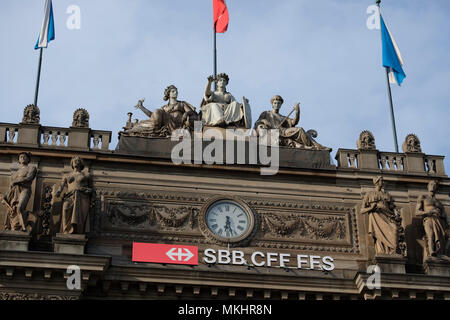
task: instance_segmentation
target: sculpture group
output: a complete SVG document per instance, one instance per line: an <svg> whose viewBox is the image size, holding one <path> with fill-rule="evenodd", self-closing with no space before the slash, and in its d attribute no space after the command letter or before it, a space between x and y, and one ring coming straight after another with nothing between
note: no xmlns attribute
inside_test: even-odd
<svg viewBox="0 0 450 320"><path fill-rule="evenodd" d="M384 182L383 177L379 176L373 179L375 189L366 193L362 202L360 214L368 214L368 234L373 238L376 255L405 255L406 246L404 236L404 231L402 225L402 218L399 210L395 207L393 199L390 194L384 190ZM436 257L440 258L445 257L448 244L448 236L446 232L449 227L446 213L442 204L435 196L438 185L437 181L433 180L428 183L428 194L418 196L415 216L421 219L425 242L425 250L424 258L427 259Z"/></svg>
<svg viewBox="0 0 450 320"><path fill-rule="evenodd" d="M249 100L243 97L240 103L226 89L229 82L229 76L224 73L219 73L216 78L209 76L198 114L196 108L187 102L178 100L178 89L172 85L167 88L164 93L164 100L170 102L152 112L143 106L144 99L139 100L136 108L141 110L148 116L147 120L131 122L132 113L128 114L130 118L121 135L130 136L153 137L170 137L175 130L180 129L194 130L194 121L201 121L203 127L237 128L248 129L252 128L252 115ZM278 113L284 101L281 96L277 95L271 98L272 110L263 112L253 126L257 135L262 136L269 130L279 130L280 146L317 150L332 150L321 145L313 139L317 137L317 133L314 129L306 131L302 128L296 127L300 119L300 107L298 102L294 107L291 113L296 112L293 119ZM215 81L216 89L211 88Z"/></svg>
<svg viewBox="0 0 450 320"><path fill-rule="evenodd" d="M84 171L84 164L82 159L76 156L71 159L71 164L72 172L63 176L60 184L56 186L55 198L61 198L63 205L60 213L60 224L59 233L64 234L86 234L89 230L89 214L93 199L92 197L93 191L90 174ZM19 168L15 174L13 174L8 192L2 196L2 204L7 207L7 217L5 223L4 230L19 231L30 233L32 225L27 223L27 219L29 215L26 209L32 193L32 185L37 175L37 171L36 167L29 165L31 158L31 153L20 153L18 161L19 163Z"/></svg>

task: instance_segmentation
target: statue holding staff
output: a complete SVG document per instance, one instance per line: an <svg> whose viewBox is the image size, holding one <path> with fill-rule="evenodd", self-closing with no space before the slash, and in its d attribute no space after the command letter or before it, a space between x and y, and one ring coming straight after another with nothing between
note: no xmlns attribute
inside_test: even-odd
<svg viewBox="0 0 450 320"><path fill-rule="evenodd" d="M259 136L263 136L267 130L278 129L279 131L280 146L286 146L295 148L299 148L317 150L330 150L330 149L321 145L314 140L318 133L314 130L310 130L306 132L300 127L294 127L299 123L300 117L300 103L296 103L289 115L285 117L280 114L279 111L284 101L282 97L276 94L275 96L271 98L272 110L268 111L264 111L256 122L254 126ZM296 113L293 119L288 117L295 111Z"/></svg>
<svg viewBox="0 0 450 320"><path fill-rule="evenodd" d="M8 191L2 198L2 203L7 206L8 210L5 226L5 230L22 231L27 231L24 223L24 219L26 212L26 208L32 192L31 188L33 180L35 179L38 170L33 166L29 166L31 159L31 154L24 152L19 154L18 163L19 161L20 166L17 172L12 176L12 180Z"/></svg>

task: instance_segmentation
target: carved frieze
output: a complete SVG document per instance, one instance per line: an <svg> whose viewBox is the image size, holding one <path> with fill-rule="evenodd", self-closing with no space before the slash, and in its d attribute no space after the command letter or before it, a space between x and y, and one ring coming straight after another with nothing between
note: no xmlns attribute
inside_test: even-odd
<svg viewBox="0 0 450 320"><path fill-rule="evenodd" d="M45 295L34 293L16 293L0 292L0 300L79 300L79 297L75 296L71 296L51 295Z"/></svg>
<svg viewBox="0 0 450 320"><path fill-rule="evenodd" d="M163 205L150 203L115 201L108 202L108 208L106 212L107 224L112 227L118 227L146 229L168 230L172 228L177 228L180 230L188 229L193 230L196 224L198 209L192 206L174 205Z"/></svg>
<svg viewBox="0 0 450 320"><path fill-rule="evenodd" d="M97 236L102 237L142 241L180 241L199 244L217 243L200 230L200 211L213 199L218 197L204 194L187 194L129 191L120 191L97 188L97 195L96 226ZM247 246L270 248L281 248L301 250L315 250L336 252L359 253L359 247L355 208L333 203L318 203L295 201L277 201L253 198L241 198L255 213L259 222Z"/></svg>
<svg viewBox="0 0 450 320"><path fill-rule="evenodd" d="M302 214L276 215L272 213L262 213L262 222L261 232L279 237L284 237L286 236L312 239L317 240L345 240L345 236L348 232L348 228L345 216L334 217L330 216L321 217L307 214Z"/></svg>

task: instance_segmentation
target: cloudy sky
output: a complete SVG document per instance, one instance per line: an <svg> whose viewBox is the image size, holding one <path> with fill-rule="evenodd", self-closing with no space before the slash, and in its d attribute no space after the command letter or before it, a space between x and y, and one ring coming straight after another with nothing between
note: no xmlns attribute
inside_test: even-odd
<svg viewBox="0 0 450 320"><path fill-rule="evenodd" d="M381 44L379 30L368 30L367 21L370 17L366 10L375 0L227 0L230 17L228 32L217 35L218 53L218 71L230 75L228 90L239 100L243 95L250 100L254 121L263 110L270 109L270 98L277 93L286 100L281 112L286 115L297 101L301 103L300 127L318 130L317 142L333 148L332 157L339 148L356 148L356 141L361 131L370 130L375 136L377 148L382 151L395 151L392 132L384 69L381 65ZM132 107L145 96L145 106L151 110L163 105L163 90L172 83L179 88L179 98L198 107L204 92L207 77L212 73L213 32L212 27L212 0L53 0L56 31L56 38L44 52L39 103L42 125L67 127L71 125L73 111L81 106L89 110L91 128L113 131L114 147L117 142L117 133L125 123L129 110L134 113L133 118L145 119L145 115ZM405 63L406 78L401 87L392 87L399 144L399 148L408 133L418 134L424 153L446 156L445 168L450 173L450 89L450 65L447 61L450 51L450 2L446 0L383 0L382 6L383 15L401 50ZM20 123L23 107L33 102L39 51L32 50L39 35L45 0L28 0L8 1L2 0L0 6L0 35L3 43L0 54L0 122ZM66 11L73 5L80 8L80 29L68 29L73 16Z"/></svg>

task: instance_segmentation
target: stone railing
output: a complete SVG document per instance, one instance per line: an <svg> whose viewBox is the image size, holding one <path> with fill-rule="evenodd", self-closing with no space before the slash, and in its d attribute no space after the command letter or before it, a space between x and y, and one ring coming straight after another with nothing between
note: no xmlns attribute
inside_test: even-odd
<svg viewBox="0 0 450 320"><path fill-rule="evenodd" d="M383 152L376 150L363 150L339 149L335 157L338 163L338 168L352 169L357 170L375 170L379 172L387 172L411 174L423 174L441 176L446 176L443 161L445 156L426 155L422 153L410 152L403 153Z"/></svg>
<svg viewBox="0 0 450 320"><path fill-rule="evenodd" d="M111 131L93 130L89 128L79 128L73 127L67 128L43 126L36 124L18 124L0 123L0 145L9 144L30 147L55 148L62 149L66 148L84 151L94 150L95 151L109 151L109 145L111 141Z"/></svg>

